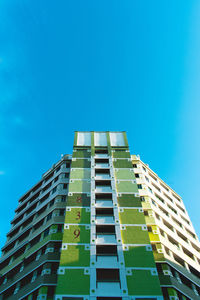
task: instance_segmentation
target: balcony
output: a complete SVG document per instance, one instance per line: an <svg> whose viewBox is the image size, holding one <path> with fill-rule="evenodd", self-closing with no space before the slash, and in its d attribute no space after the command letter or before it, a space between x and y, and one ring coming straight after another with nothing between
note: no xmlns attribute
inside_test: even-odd
<svg viewBox="0 0 200 300"><path fill-rule="evenodd" d="M114 217L112 216L107 216L103 215L101 216L96 216L96 224L114 224Z"/></svg>
<svg viewBox="0 0 200 300"><path fill-rule="evenodd" d="M96 239L96 244L116 244L116 235L114 234L98 234L97 232Z"/></svg>
<svg viewBox="0 0 200 300"><path fill-rule="evenodd" d="M112 188L109 186L97 186L95 190L96 193L112 193Z"/></svg>
<svg viewBox="0 0 200 300"><path fill-rule="evenodd" d="M96 180L100 180L98 179L103 180L110 180L111 178L110 179L110 174L100 173L96 173L95 178Z"/></svg>
<svg viewBox="0 0 200 300"><path fill-rule="evenodd" d="M106 153L95 153L95 158L108 158L108 154Z"/></svg>
<svg viewBox="0 0 200 300"><path fill-rule="evenodd" d="M109 265L109 268L117 268L119 265L118 259L117 255L97 255L96 263L96 267L99 268L107 268Z"/></svg>
<svg viewBox="0 0 200 300"><path fill-rule="evenodd" d="M119 270L120 269L114 268L98 268L100 269L96 269L97 287L97 293L100 293L102 297L103 296L116 296L121 295L120 277Z"/></svg>
<svg viewBox="0 0 200 300"><path fill-rule="evenodd" d="M109 168L109 163L95 163L95 168Z"/></svg>
<svg viewBox="0 0 200 300"><path fill-rule="evenodd" d="M100 208L103 207L112 207L113 205L113 204L112 200L107 199L109 200L104 199L100 200L102 199L98 199L97 201L96 199L96 207Z"/></svg>
<svg viewBox="0 0 200 300"><path fill-rule="evenodd" d="M102 297L103 296L107 296L105 297L109 296L113 297L114 296L119 296L121 295L121 291L120 284L119 282L102 282L98 281L97 284L97 293L100 293Z"/></svg>

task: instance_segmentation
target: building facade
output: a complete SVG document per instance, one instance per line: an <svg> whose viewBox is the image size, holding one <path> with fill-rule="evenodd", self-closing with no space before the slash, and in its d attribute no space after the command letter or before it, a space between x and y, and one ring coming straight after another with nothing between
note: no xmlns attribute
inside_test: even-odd
<svg viewBox="0 0 200 300"><path fill-rule="evenodd" d="M0 262L0 299L47 300L115 300L122 300L200 299L200 244L181 198L150 169L138 156L130 154L127 139L125 132L75 132L74 146L72 155L66 155L42 176L41 180L36 185L20 198L11 229L7 235L7 241L2 250L2 256Z"/></svg>

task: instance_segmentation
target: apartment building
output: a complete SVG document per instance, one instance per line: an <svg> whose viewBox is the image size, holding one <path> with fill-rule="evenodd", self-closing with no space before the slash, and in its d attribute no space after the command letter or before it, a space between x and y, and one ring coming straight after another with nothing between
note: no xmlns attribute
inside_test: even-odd
<svg viewBox="0 0 200 300"><path fill-rule="evenodd" d="M2 250L2 256L0 260L0 299L47 300L116 300L133 300L146 299L150 300L173 299L200 299L200 244L180 196L158 177L138 156L130 154L127 138L125 132L75 132L74 145L72 155L65 155L43 175L41 180L20 198L15 216L11 223L12 227L7 235L7 240Z"/></svg>

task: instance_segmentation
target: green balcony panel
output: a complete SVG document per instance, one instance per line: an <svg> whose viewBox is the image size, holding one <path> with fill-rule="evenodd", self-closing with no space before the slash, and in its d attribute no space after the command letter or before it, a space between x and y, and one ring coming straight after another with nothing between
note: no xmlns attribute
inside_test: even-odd
<svg viewBox="0 0 200 300"><path fill-rule="evenodd" d="M82 193L73 193L72 195L68 195L67 201L67 205L65 206L85 206L89 207L90 205L90 196L89 196L85 193L86 194Z"/></svg>
<svg viewBox="0 0 200 300"><path fill-rule="evenodd" d="M127 278L127 282L128 290L129 295L140 296L160 296L162 295L159 281L158 276L154 275L152 275L151 270L131 270L132 274L132 275L125 277Z"/></svg>
<svg viewBox="0 0 200 300"><path fill-rule="evenodd" d="M73 266L71 267L77 266L81 266L86 267L90 265L90 250L89 246L79 245L74 245L76 246L71 245L67 245L67 247L66 249L62 249L60 262L60 266L64 266L66 267ZM88 250L86 250L86 247L88 247Z"/></svg>
<svg viewBox="0 0 200 300"><path fill-rule="evenodd" d="M115 178L119 180L119 179L128 180L135 180L135 177L134 172L130 171L134 169L124 169L120 168L122 169L115 169Z"/></svg>
<svg viewBox="0 0 200 300"><path fill-rule="evenodd" d="M133 181L121 181L116 183L117 191L119 193L138 193L138 189L137 184L132 182Z"/></svg>
<svg viewBox="0 0 200 300"><path fill-rule="evenodd" d="M74 193L74 192L79 193L89 193L91 189L91 183L86 180L73 180L73 182L70 181L69 188L69 192Z"/></svg>
<svg viewBox="0 0 200 300"><path fill-rule="evenodd" d="M117 159L117 160L113 162L114 169L115 168L132 168L132 162L127 159Z"/></svg>
<svg viewBox="0 0 200 300"><path fill-rule="evenodd" d="M86 226L84 225L69 225L69 229L64 229L63 240L62 242L65 243L90 243L90 229L86 229Z"/></svg>
<svg viewBox="0 0 200 300"><path fill-rule="evenodd" d="M84 168L80 169L74 168L76 169L72 169L70 173L70 179L90 179L91 177L91 170L89 169Z"/></svg>
<svg viewBox="0 0 200 300"><path fill-rule="evenodd" d="M116 151L112 152L113 159L114 158L130 158L130 152L126 152L126 150L118 151L114 150Z"/></svg>
<svg viewBox="0 0 200 300"><path fill-rule="evenodd" d="M90 276L86 274L84 274L84 269L65 269L65 273L63 275L59 275L58 278L58 282L56 292L57 295L69 294L70 295L86 295L90 294Z"/></svg>
<svg viewBox="0 0 200 300"><path fill-rule="evenodd" d="M132 194L121 194L121 196L118 196L117 201L118 199L118 205L121 207L141 207L141 201L140 197L136 197Z"/></svg>
<svg viewBox="0 0 200 300"><path fill-rule="evenodd" d="M91 166L91 161L90 161L87 159L77 159L72 161L71 168L90 168Z"/></svg>
<svg viewBox="0 0 200 300"><path fill-rule="evenodd" d="M153 226L148 226L148 230L149 236L151 242L160 241L159 235L158 232L159 229L158 228L156 225L151 225Z"/></svg>
<svg viewBox="0 0 200 300"><path fill-rule="evenodd" d="M48 291L48 287L47 286L43 286L39 289L38 294L39 295L47 295Z"/></svg>
<svg viewBox="0 0 200 300"><path fill-rule="evenodd" d="M127 229L121 230L122 238L124 244L147 244L151 243L149 241L148 233L145 229L144 231L141 226L125 226L125 225L123 226Z"/></svg>
<svg viewBox="0 0 200 300"><path fill-rule="evenodd" d="M77 151L73 151L73 158L90 158L91 156L91 152L90 152L86 150L75 150Z"/></svg>
<svg viewBox="0 0 200 300"><path fill-rule="evenodd" d="M125 266L128 267L139 267L143 268L147 267L152 268L150 267L155 268L155 265L152 251L147 250L146 247L147 246L129 246L129 249L125 251L124 252Z"/></svg>
<svg viewBox="0 0 200 300"><path fill-rule="evenodd" d="M72 208L68 211L67 209L66 212L65 219L65 223L78 223L89 224L90 222L90 212L88 212L86 208Z"/></svg>
<svg viewBox="0 0 200 300"><path fill-rule="evenodd" d="M145 220L144 215L142 210L140 213L138 209L123 209L123 212L119 212L120 223L123 224L145 224Z"/></svg>
<svg viewBox="0 0 200 300"><path fill-rule="evenodd" d="M173 288L167 288L168 294L168 295L172 297L176 297L179 298L178 295L177 291Z"/></svg>
<svg viewBox="0 0 200 300"><path fill-rule="evenodd" d="M166 259L165 258L163 253L158 253L155 249L153 252L154 258L156 262L162 262Z"/></svg>

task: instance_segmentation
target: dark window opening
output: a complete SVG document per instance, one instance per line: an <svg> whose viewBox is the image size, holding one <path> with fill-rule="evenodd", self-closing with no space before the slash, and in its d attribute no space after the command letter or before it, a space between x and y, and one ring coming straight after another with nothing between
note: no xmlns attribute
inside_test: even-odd
<svg viewBox="0 0 200 300"><path fill-rule="evenodd" d="M108 150L106 149L95 149L95 153L98 154L108 154Z"/></svg>
<svg viewBox="0 0 200 300"><path fill-rule="evenodd" d="M96 158L95 161L95 163L107 163L108 164L109 163L109 159L101 158Z"/></svg>
<svg viewBox="0 0 200 300"><path fill-rule="evenodd" d="M111 188L111 181L109 180L98 180L100 181L95 181L95 186L97 187L100 186L98 187L105 186L110 186Z"/></svg>
<svg viewBox="0 0 200 300"><path fill-rule="evenodd" d="M104 199L108 200L112 200L112 193L104 193L102 194L96 194L95 196L96 200L104 200Z"/></svg>
<svg viewBox="0 0 200 300"><path fill-rule="evenodd" d="M96 269L96 275L97 281L106 282L119 282L120 280L119 269Z"/></svg>
<svg viewBox="0 0 200 300"><path fill-rule="evenodd" d="M96 248L96 255L103 256L116 256L117 254L117 246L115 245L97 245Z"/></svg>
<svg viewBox="0 0 200 300"><path fill-rule="evenodd" d="M97 216L102 215L100 216L105 215L103 216L108 215L110 216L111 214L113 217L113 208L96 208L96 214Z"/></svg>
<svg viewBox="0 0 200 300"><path fill-rule="evenodd" d="M106 174L110 175L110 170L108 169L95 169L95 175L101 174L99 175L103 174L102 175Z"/></svg>
<svg viewBox="0 0 200 300"><path fill-rule="evenodd" d="M96 233L99 234L115 234L115 226L113 225L97 225L96 228Z"/></svg>

